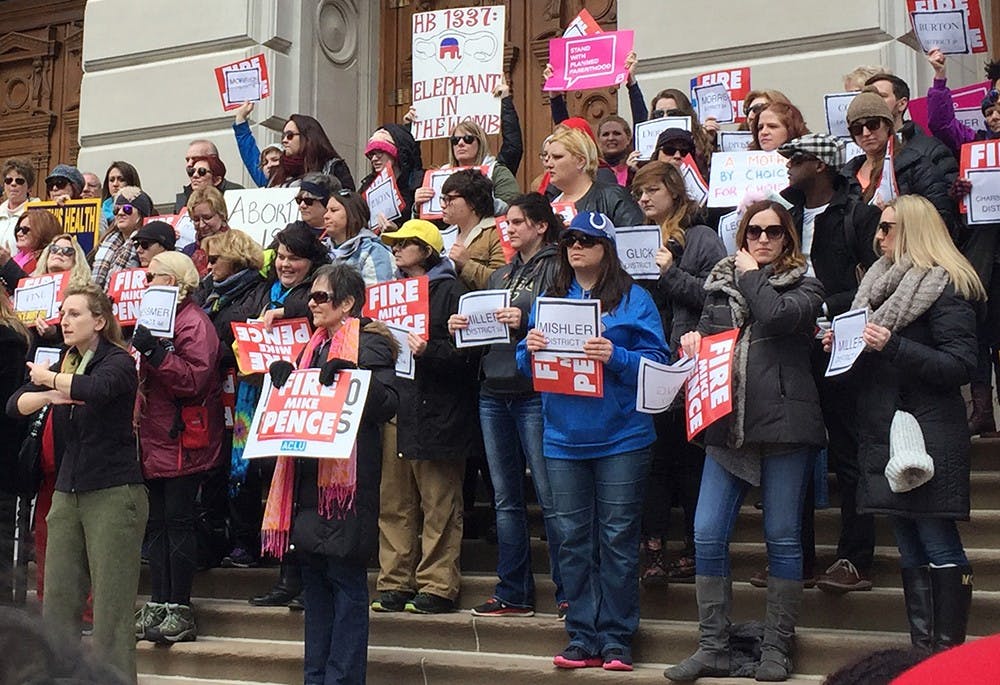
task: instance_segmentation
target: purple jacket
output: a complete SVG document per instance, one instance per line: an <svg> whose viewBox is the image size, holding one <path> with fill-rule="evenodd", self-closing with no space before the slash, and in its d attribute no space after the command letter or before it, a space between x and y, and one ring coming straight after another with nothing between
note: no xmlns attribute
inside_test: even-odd
<svg viewBox="0 0 1000 685"><path fill-rule="evenodd" d="M956 156L960 157L960 149L963 144L977 140L992 139L1000 136L987 130L974 130L955 119L953 102L950 89L946 85L946 79L934 79L932 87L928 91L927 97L928 103L928 123L932 134L948 146Z"/></svg>

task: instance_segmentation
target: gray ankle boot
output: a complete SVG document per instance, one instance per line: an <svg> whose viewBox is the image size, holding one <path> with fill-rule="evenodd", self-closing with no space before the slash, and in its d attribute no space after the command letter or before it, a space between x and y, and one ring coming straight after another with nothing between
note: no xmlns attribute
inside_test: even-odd
<svg viewBox="0 0 1000 685"><path fill-rule="evenodd" d="M766 618L761 657L756 673L756 681L778 682L787 680L792 670L791 656L793 651L796 625L802 598L803 587L801 580L790 580L773 577L768 577Z"/></svg>
<svg viewBox="0 0 1000 685"><path fill-rule="evenodd" d="M701 677L724 677L730 675L730 647L729 643L730 619L730 609L732 602L732 590L731 577L699 576L695 579L699 618L699 647L695 653L680 663L664 671L664 676L668 679L677 682L689 682Z"/></svg>

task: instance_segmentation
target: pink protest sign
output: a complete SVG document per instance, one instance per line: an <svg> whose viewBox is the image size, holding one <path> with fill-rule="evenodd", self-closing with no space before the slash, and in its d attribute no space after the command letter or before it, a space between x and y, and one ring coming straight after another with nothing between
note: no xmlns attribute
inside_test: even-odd
<svg viewBox="0 0 1000 685"><path fill-rule="evenodd" d="M955 109L979 108L982 100L986 95L989 89L989 81L979 83L951 90L953 105ZM929 132L927 97L910 99L907 111L911 119L922 127L925 131Z"/></svg>
<svg viewBox="0 0 1000 685"><path fill-rule="evenodd" d="M625 64L627 55L632 51L634 36L630 29L572 38L554 38L549 41L549 61L553 68L553 74L544 85L545 91L571 91L619 85L625 82L627 75Z"/></svg>

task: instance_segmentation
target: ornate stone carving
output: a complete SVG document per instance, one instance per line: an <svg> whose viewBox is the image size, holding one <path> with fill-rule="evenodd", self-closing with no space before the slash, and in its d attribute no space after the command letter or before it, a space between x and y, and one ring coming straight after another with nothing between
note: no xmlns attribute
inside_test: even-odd
<svg viewBox="0 0 1000 685"><path fill-rule="evenodd" d="M330 61L340 66L347 66L356 59L359 32L358 9L355 0L324 0L317 5L315 26L318 42L323 52Z"/></svg>

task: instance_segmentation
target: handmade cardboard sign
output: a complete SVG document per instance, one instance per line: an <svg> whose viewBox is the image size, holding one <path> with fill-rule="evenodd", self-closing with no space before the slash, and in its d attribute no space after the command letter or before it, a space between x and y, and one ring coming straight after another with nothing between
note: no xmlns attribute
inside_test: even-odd
<svg viewBox="0 0 1000 685"><path fill-rule="evenodd" d="M271 188L228 190L224 196L229 213L228 222L231 227L245 232L265 248L272 242L274 234L283 229L289 224L301 219L295 199L300 189L296 187L277 187Z"/></svg>
<svg viewBox="0 0 1000 685"><path fill-rule="evenodd" d="M765 196L770 192L778 192L787 187L787 160L775 151L746 151L742 152L716 152L712 156L707 206L712 207L736 207L747 192Z"/></svg>

